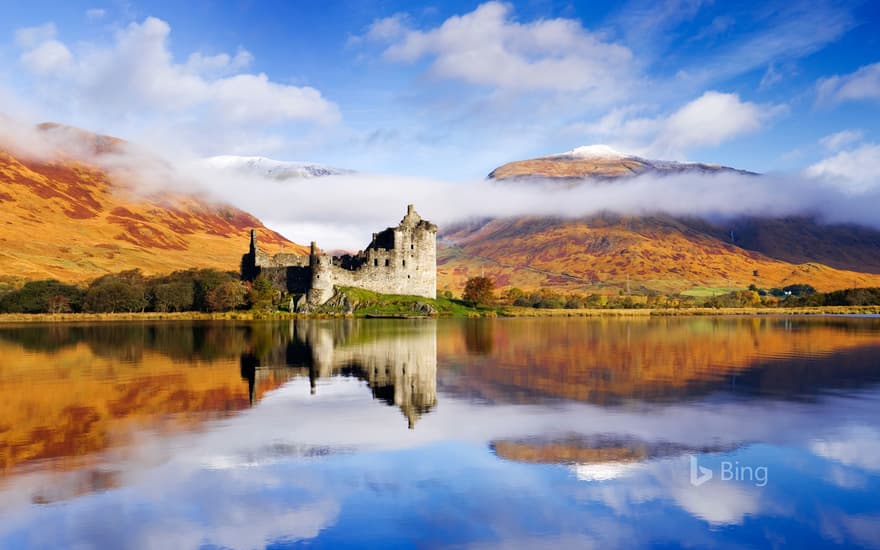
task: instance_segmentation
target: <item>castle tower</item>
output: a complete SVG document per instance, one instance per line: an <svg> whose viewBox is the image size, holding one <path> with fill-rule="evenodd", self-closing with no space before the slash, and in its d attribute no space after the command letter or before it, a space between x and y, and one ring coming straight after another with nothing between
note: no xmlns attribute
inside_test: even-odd
<svg viewBox="0 0 880 550"><path fill-rule="evenodd" d="M334 280L333 273L332 256L321 254L316 245L316 241L312 241L310 247L309 263L312 277L311 288L308 292L308 302L313 305L318 305L322 304L332 297L334 290Z"/></svg>
<svg viewBox="0 0 880 550"><path fill-rule="evenodd" d="M249 252L254 255L258 254L257 236L256 229L251 228L250 233L250 237Z"/></svg>

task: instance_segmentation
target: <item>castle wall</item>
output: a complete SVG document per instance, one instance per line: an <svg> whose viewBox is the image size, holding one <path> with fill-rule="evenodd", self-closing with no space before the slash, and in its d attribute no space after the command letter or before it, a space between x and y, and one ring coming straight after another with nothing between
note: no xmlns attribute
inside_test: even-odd
<svg viewBox="0 0 880 550"><path fill-rule="evenodd" d="M290 254L278 254L271 257L259 251L252 235L251 251L242 258L242 279L251 280L261 273L278 288L293 293L308 293L308 301L312 306L322 304L332 297L336 286L349 286L386 294L400 294L436 298L436 226L422 219L410 204L406 215L398 226L374 234L371 243L359 254L336 257L319 253L313 241L309 257Z"/></svg>

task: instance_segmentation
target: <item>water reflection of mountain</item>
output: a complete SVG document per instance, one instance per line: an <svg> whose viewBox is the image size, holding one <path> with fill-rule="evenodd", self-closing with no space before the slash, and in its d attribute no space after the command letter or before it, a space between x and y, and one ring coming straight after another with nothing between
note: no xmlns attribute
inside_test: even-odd
<svg viewBox="0 0 880 550"><path fill-rule="evenodd" d="M0 327L0 470L7 472L15 466L40 460L61 460L74 468L96 452L129 444L135 431L147 429L165 433L199 428L205 420L236 414L291 379L306 378L320 397L323 381L336 376L360 379L376 399L399 408L411 426L436 405L438 386L448 397L524 403L559 398L603 405L629 401L678 402L715 393L803 398L838 388L857 389L879 382L880 319L705 318L670 319L584 319L389 321L371 320L221 323L56 324Z"/></svg>
<svg viewBox="0 0 880 550"><path fill-rule="evenodd" d="M243 353L240 358L242 376L248 379L252 395L266 382L273 386L278 378L308 376L313 395L318 391L318 380L336 376L354 377L366 382L375 398L400 408L412 429L420 416L436 405L437 349L435 321L419 321L403 323L385 323L373 321L318 322L297 321L288 325L288 339L284 344L261 352Z"/></svg>
<svg viewBox="0 0 880 550"><path fill-rule="evenodd" d="M438 361L452 368L440 370L440 389L449 394L502 402L531 403L549 398L562 398L605 405L634 400L657 402L684 400L719 392L737 395L760 395L802 399L836 388L859 388L880 382L880 319L798 318L764 317L760 318L673 318L620 320L608 319L477 320L465 322L463 326L441 326L438 332Z"/></svg>
<svg viewBox="0 0 880 550"><path fill-rule="evenodd" d="M400 408L411 425L436 403L436 330L433 322L398 324L376 322L302 322L292 323L164 323L7 325L0 328L0 473L22 464L51 459L62 467L77 468L89 462L91 454L129 444L138 430L148 429L170 433L199 428L206 420L232 415L260 401L264 395L297 376L309 376L314 380L337 375L358 377L366 382L375 397Z"/></svg>
<svg viewBox="0 0 880 550"><path fill-rule="evenodd" d="M568 437L552 439L541 437L499 440L490 442L489 447L497 456L509 460L531 463L564 464L574 467L578 476L584 478L611 479L646 461L690 454L700 454L731 451L736 445L720 445L698 446L662 441L647 441L629 436L606 434L586 436L571 433Z"/></svg>

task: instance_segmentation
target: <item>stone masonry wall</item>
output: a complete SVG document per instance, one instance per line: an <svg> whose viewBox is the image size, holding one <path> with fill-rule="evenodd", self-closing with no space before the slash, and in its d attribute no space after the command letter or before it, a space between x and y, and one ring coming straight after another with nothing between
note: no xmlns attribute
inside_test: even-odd
<svg viewBox="0 0 880 550"><path fill-rule="evenodd" d="M271 257L259 251L253 235L250 252L242 258L242 279L251 280L261 273L280 289L293 293L308 292L308 302L312 305L320 305L327 301L338 286L350 286L387 294L402 294L436 298L436 226L420 217L410 204L406 215L398 226L375 234L367 248L355 255L336 257L319 253L313 241L310 256L297 256L290 254L281 254Z"/></svg>

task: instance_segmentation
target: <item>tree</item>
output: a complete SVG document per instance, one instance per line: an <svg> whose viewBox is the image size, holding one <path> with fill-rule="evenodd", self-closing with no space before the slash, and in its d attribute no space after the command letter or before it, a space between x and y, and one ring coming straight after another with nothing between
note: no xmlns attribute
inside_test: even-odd
<svg viewBox="0 0 880 550"><path fill-rule="evenodd" d="M494 301L494 283L490 278L484 277L473 277L467 280L462 296L463 301L476 305L491 305Z"/></svg>
<svg viewBox="0 0 880 550"><path fill-rule="evenodd" d="M194 284L185 282L175 282L171 283L165 283L156 285L151 292L153 309L158 312L179 311L187 311L192 309L194 302Z"/></svg>
<svg viewBox="0 0 880 550"><path fill-rule="evenodd" d="M253 310L273 310L280 300L280 294L275 288L270 281L260 274L253 282L247 297L247 300Z"/></svg>
<svg viewBox="0 0 880 550"><path fill-rule="evenodd" d="M126 276L131 272L122 272L119 277L112 275L101 277L91 283L85 297L84 306L85 311L101 313L130 312L143 311L148 304L146 297L145 288L142 283L138 283L136 278Z"/></svg>
<svg viewBox="0 0 880 550"><path fill-rule="evenodd" d="M586 299L582 296L578 294L572 294L567 297L564 305L565 309L581 309L586 307Z"/></svg>
<svg viewBox="0 0 880 550"><path fill-rule="evenodd" d="M83 299L83 291L75 286L65 284L53 279L26 282L22 288L5 294L0 301L0 311L10 313L58 313L68 311L75 311L79 309Z"/></svg>
<svg viewBox="0 0 880 550"><path fill-rule="evenodd" d="M204 311L211 311L212 307L210 303L209 296L212 291L221 285L228 282L238 282L238 277L233 273L229 273L211 269L204 269L196 271L192 275L195 287L194 304L196 309Z"/></svg>
<svg viewBox="0 0 880 550"><path fill-rule="evenodd" d="M52 314L63 313L67 313L72 311L70 299L64 295L57 294L50 297L47 302L47 312Z"/></svg>
<svg viewBox="0 0 880 550"><path fill-rule="evenodd" d="M244 284L239 281L227 281L212 289L208 294L207 299L208 307L210 311L226 311L235 309L245 304L248 291Z"/></svg>
<svg viewBox="0 0 880 550"><path fill-rule="evenodd" d="M784 293L795 296L811 295L816 293L816 289L812 286L808 284L794 284L786 286L782 289Z"/></svg>
<svg viewBox="0 0 880 550"><path fill-rule="evenodd" d="M512 287L505 291L502 297L505 302L511 304L516 304L517 301L525 297L524 292L520 289L516 287Z"/></svg>

